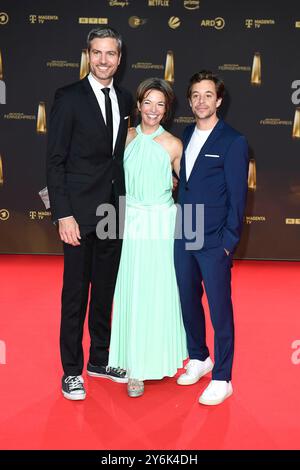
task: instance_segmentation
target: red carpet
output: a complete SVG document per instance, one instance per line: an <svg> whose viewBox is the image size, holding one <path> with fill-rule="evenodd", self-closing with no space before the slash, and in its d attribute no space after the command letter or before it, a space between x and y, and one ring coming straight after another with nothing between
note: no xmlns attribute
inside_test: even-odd
<svg viewBox="0 0 300 470"><path fill-rule="evenodd" d="M62 272L62 258L48 256L17 256L1 255L0 261L1 303L0 332L0 449L299 449L300 383L300 341L294 344L299 350L292 349L292 343L300 338L300 262L236 262L233 271L233 297L235 309L236 337L236 348L233 379L234 395L221 405L209 408L198 404L197 398L209 381L209 376L192 386L178 387L174 378L146 383L145 395L137 399L127 398L126 386L102 379L88 378L84 372L88 395L84 402L71 402L63 398L60 391L61 370L58 343L60 296ZM87 352L88 342L86 337L85 344ZM212 338L210 330L209 345Z"/></svg>

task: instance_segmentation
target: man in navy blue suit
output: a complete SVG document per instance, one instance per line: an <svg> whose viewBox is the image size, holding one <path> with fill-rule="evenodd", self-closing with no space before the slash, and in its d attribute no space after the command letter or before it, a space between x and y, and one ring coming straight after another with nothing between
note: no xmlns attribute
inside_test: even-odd
<svg viewBox="0 0 300 470"><path fill-rule="evenodd" d="M178 221L181 226L181 237L175 237L175 264L190 359L185 372L177 380L178 385L188 385L196 383L200 378L212 370L212 380L199 399L200 404L215 405L221 403L233 393L231 378L234 348L234 327L231 294L231 278L232 256L240 238L247 193L248 163L248 147L245 137L217 117L217 110L221 104L224 92L224 82L210 71L202 71L191 76L187 94L196 122L185 129L183 138L184 151L181 163L178 201L181 208L182 217ZM211 360L206 343L205 317L201 299L203 294L203 284L207 295L212 323L214 330L214 351L215 365ZM205 208L202 227L204 237L202 248L196 240L200 238L199 223L194 215L200 214L199 207ZM196 238L194 242L188 239L186 224L189 218L187 213L191 214L190 221Z"/></svg>

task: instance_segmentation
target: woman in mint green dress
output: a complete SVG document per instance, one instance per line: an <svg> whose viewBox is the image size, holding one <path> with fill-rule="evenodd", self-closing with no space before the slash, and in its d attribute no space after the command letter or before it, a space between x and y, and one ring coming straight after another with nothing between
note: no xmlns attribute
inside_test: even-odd
<svg viewBox="0 0 300 470"><path fill-rule="evenodd" d="M173 259L173 252L176 209L172 196L172 168L178 173L182 148L181 141L165 130L159 123L169 116L174 95L171 87L164 79L146 79L137 89L137 106L141 115L141 124L136 128L129 129L124 157L124 166L126 186L126 212L121 259L115 291L109 359L109 366L126 369L128 374L128 396L135 397L142 395L144 391L144 380L161 379L166 376L174 376L187 356L186 340L181 311Z"/></svg>

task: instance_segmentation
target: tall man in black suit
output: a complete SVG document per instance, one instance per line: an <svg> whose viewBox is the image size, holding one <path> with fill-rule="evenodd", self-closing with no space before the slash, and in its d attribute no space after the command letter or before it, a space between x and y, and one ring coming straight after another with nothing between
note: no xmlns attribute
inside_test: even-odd
<svg viewBox="0 0 300 470"><path fill-rule="evenodd" d="M123 155L132 100L130 93L115 85L113 77L120 63L121 57L122 39L118 32L108 27L91 30L87 38L90 68L89 76L80 81L57 90L51 114L47 154L47 183L53 220L57 222L60 237L63 243L64 255L64 277L63 281L60 341L61 356L64 373L62 381L62 392L65 397L72 400L83 400L86 395L82 376L83 360L82 335L88 300L88 294L90 289L89 316L89 329L91 341L87 373L92 376L108 378L118 382L127 382L126 371L107 367L110 336L110 322L112 303L121 250L121 239L99 239L96 234L96 226L99 220L95 213L99 204L110 203L117 207L119 196L125 195L125 187L123 167Z"/></svg>

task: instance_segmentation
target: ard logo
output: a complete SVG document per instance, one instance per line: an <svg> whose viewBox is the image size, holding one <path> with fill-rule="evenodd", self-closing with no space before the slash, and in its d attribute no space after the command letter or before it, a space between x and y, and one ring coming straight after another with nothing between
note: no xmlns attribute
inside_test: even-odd
<svg viewBox="0 0 300 470"><path fill-rule="evenodd" d="M201 27L210 27L214 28L218 30L223 29L225 25L225 21L223 18L219 17L218 17L214 19L205 19L201 21Z"/></svg>
<svg viewBox="0 0 300 470"><path fill-rule="evenodd" d="M8 23L9 19L9 15L8 17L7 13L3 12L0 12L0 25L4 25Z"/></svg>
<svg viewBox="0 0 300 470"><path fill-rule="evenodd" d="M8 210L6 209L0 209L0 221L4 221L8 220L8 219L10 215Z"/></svg>

